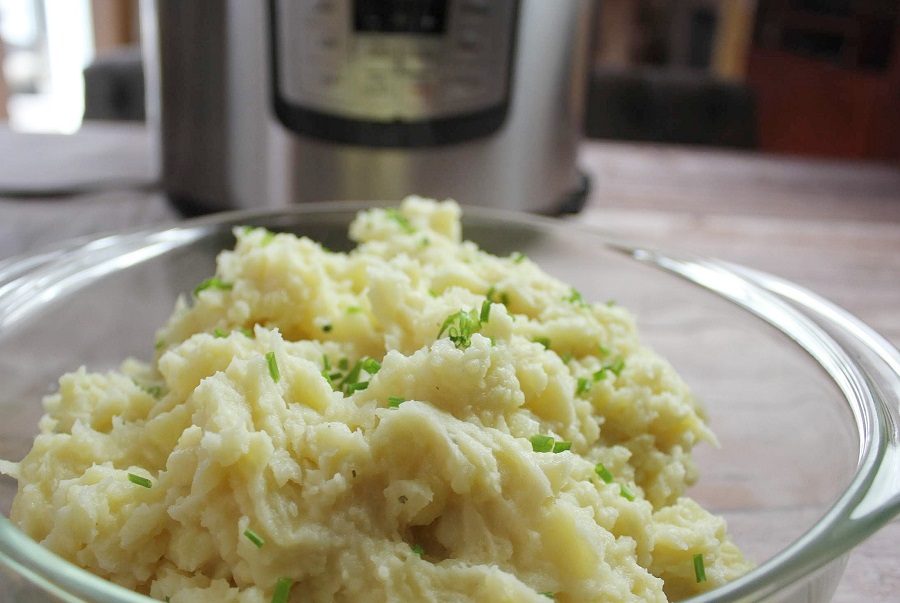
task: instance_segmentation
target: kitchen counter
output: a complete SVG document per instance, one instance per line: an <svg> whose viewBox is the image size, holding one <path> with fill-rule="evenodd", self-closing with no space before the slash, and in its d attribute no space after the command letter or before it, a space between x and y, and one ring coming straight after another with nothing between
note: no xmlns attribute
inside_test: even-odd
<svg viewBox="0 0 900 603"><path fill-rule="evenodd" d="M679 249L728 260L785 277L838 303L900 347L900 166L801 159L682 147L586 142L581 153L581 166L593 179L593 189L583 212L565 219L588 224L654 246ZM181 219L157 189L148 135L137 126L88 126L77 137L25 136L0 129L0 260L55 244L60 240L118 229L139 227ZM900 587L900 522L898 518L854 550L834 601L841 603L866 603L896 601Z"/></svg>

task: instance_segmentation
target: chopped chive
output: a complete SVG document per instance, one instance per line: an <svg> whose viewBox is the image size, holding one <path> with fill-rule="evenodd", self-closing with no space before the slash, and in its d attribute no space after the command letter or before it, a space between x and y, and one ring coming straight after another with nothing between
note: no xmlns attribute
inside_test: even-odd
<svg viewBox="0 0 900 603"><path fill-rule="evenodd" d="M620 495L629 501L635 501L635 495L624 485L620 483Z"/></svg>
<svg viewBox="0 0 900 603"><path fill-rule="evenodd" d="M423 547L417 544L413 545L410 545L411 551L420 557L420 558L424 558L425 552Z"/></svg>
<svg viewBox="0 0 900 603"><path fill-rule="evenodd" d="M693 563L696 582L699 583L706 581L705 567L703 555L698 553L693 556Z"/></svg>
<svg viewBox="0 0 900 603"><path fill-rule="evenodd" d="M215 338L226 338L228 335L225 331L220 328L215 328L213 333Z"/></svg>
<svg viewBox="0 0 900 603"><path fill-rule="evenodd" d="M322 331L326 333L331 332L334 326L330 323L325 323L327 324L322 325Z"/></svg>
<svg viewBox="0 0 900 603"><path fill-rule="evenodd" d="M608 372L612 372L615 376L619 376L625 365L624 360L621 356L617 356L613 362L606 364L593 374L594 381L603 380Z"/></svg>
<svg viewBox="0 0 900 603"><path fill-rule="evenodd" d="M624 368L624 360L621 356L617 356L613 362L608 367L611 372L618 376Z"/></svg>
<svg viewBox="0 0 900 603"><path fill-rule="evenodd" d="M567 364L573 359L573 355L571 353L567 353L560 356L561 361L565 364Z"/></svg>
<svg viewBox="0 0 900 603"><path fill-rule="evenodd" d="M485 299L482 304L479 319L481 323L488 323L491 309L491 300Z"/></svg>
<svg viewBox="0 0 900 603"><path fill-rule="evenodd" d="M430 288L428 290L429 295L433 298L437 298L438 296L438 294L434 289Z"/></svg>
<svg viewBox="0 0 900 603"><path fill-rule="evenodd" d="M554 593L550 591L549 591L538 593L546 597L551 599L555 599L555 593Z"/></svg>
<svg viewBox="0 0 900 603"><path fill-rule="evenodd" d="M252 329L248 328L242 328L237 330L239 331L239 332L248 338L253 339L254 337L254 333Z"/></svg>
<svg viewBox="0 0 900 603"><path fill-rule="evenodd" d="M160 350L166 346L166 342L162 339L157 339L154 345L155 350Z"/></svg>
<svg viewBox="0 0 900 603"><path fill-rule="evenodd" d="M510 299L508 293L504 291L498 293L495 286L491 286L486 293L485 297L492 303L500 303L505 306L509 306Z"/></svg>
<svg viewBox="0 0 900 603"><path fill-rule="evenodd" d="M360 374L362 370L362 361L357 361L349 372L346 373L340 384L341 390L348 394L359 389L365 389L367 386L358 387ZM349 366L349 360L346 365Z"/></svg>
<svg viewBox="0 0 900 603"><path fill-rule="evenodd" d="M581 293L577 289L573 288L570 291L570 295L564 298L568 302L581 306L588 306Z"/></svg>
<svg viewBox="0 0 900 603"><path fill-rule="evenodd" d="M354 314L359 313L363 310L358 306L348 306L345 310L347 314Z"/></svg>
<svg viewBox="0 0 900 603"><path fill-rule="evenodd" d="M513 252L510 256L510 259L516 264L520 263L526 259L526 257L523 253L516 251L517 252Z"/></svg>
<svg viewBox="0 0 900 603"><path fill-rule="evenodd" d="M280 381L281 376L275 355L274 351L269 351L265 356L269 371L272 379L276 383Z"/></svg>
<svg viewBox="0 0 900 603"><path fill-rule="evenodd" d="M554 448L554 437L537 434L531 436L530 440L534 452L552 452Z"/></svg>
<svg viewBox="0 0 900 603"><path fill-rule="evenodd" d="M597 345L599 351L602 355L607 356L612 352L609 348L598 342Z"/></svg>
<svg viewBox="0 0 900 603"><path fill-rule="evenodd" d="M294 582L291 579L282 577L277 580L271 603L287 603L290 592Z"/></svg>
<svg viewBox="0 0 900 603"><path fill-rule="evenodd" d="M543 336L537 336L533 338L533 342L543 345L545 349L550 349L550 338Z"/></svg>
<svg viewBox="0 0 900 603"><path fill-rule="evenodd" d="M553 443L552 452L554 453L558 453L572 449L571 448L573 444L569 441L557 441Z"/></svg>
<svg viewBox="0 0 900 603"><path fill-rule="evenodd" d="M381 364L373 358L366 358L362 363L361 368L371 375L376 374L381 367Z"/></svg>
<svg viewBox="0 0 900 603"><path fill-rule="evenodd" d="M270 242L271 243L275 236L275 233L264 228L264 233L260 243L262 247L263 246L267 246Z"/></svg>
<svg viewBox="0 0 900 603"><path fill-rule="evenodd" d="M471 344L471 336L480 330L481 323L474 309L470 311L461 310L449 316L444 322L439 331L436 339L441 339L446 331L448 337L458 349L467 349Z"/></svg>
<svg viewBox="0 0 900 603"><path fill-rule="evenodd" d="M350 393L367 389L369 383L364 381L362 382L357 382L349 384L347 387L348 392Z"/></svg>
<svg viewBox="0 0 900 603"><path fill-rule="evenodd" d="M415 232L415 228L411 224L406 216L405 216L396 208L389 208L385 211L387 216L398 224L404 232L409 233Z"/></svg>
<svg viewBox="0 0 900 603"><path fill-rule="evenodd" d="M613 475L609 471L602 463L598 463L595 467L595 472L604 482L608 484L614 481Z"/></svg>
<svg viewBox="0 0 900 603"><path fill-rule="evenodd" d="M608 307L613 307L616 305L616 301L613 299L611 299L607 301L606 304Z"/></svg>
<svg viewBox="0 0 900 603"><path fill-rule="evenodd" d="M128 472L127 475L128 480L133 483L139 486L146 488L152 488L152 483L150 479Z"/></svg>
<svg viewBox="0 0 900 603"><path fill-rule="evenodd" d="M323 354L322 358L323 364L323 371L327 372L331 370L331 367L330 360L327 354Z"/></svg>
<svg viewBox="0 0 900 603"><path fill-rule="evenodd" d="M402 403L406 401L406 399L402 397L390 396L388 399L388 406L391 408L398 408Z"/></svg>
<svg viewBox="0 0 900 603"><path fill-rule="evenodd" d="M150 385L148 386L143 386L142 389L151 396L155 398L160 398L162 394L162 387L158 385Z"/></svg>
<svg viewBox="0 0 900 603"><path fill-rule="evenodd" d="M244 532L244 536L254 544L258 548L262 548L265 543L264 539L261 537L251 529L247 528Z"/></svg>
<svg viewBox="0 0 900 603"><path fill-rule="evenodd" d="M582 377L577 379L576 395L580 395L589 392L591 388L592 380L584 377Z"/></svg>
<svg viewBox="0 0 900 603"><path fill-rule="evenodd" d="M338 365L339 369L346 371L349 367L349 359L345 357L344 357L339 360Z"/></svg>
<svg viewBox="0 0 900 603"><path fill-rule="evenodd" d="M232 289L233 285L232 283L224 281L214 276L203 281L195 287L193 292L196 297L202 290L211 289L228 290Z"/></svg>

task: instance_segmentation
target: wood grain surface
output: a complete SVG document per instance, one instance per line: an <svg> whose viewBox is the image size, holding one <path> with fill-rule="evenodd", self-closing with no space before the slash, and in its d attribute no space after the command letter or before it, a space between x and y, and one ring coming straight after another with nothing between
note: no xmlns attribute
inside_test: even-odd
<svg viewBox="0 0 900 603"><path fill-rule="evenodd" d="M575 220L659 247L679 249L727 260L784 277L810 289L850 311L900 347L900 168L872 163L800 159L780 156L629 144L588 143L581 153L582 168L592 176L593 187L587 208ZM833 601L837 603L884 603L900 600L900 517L853 550Z"/></svg>

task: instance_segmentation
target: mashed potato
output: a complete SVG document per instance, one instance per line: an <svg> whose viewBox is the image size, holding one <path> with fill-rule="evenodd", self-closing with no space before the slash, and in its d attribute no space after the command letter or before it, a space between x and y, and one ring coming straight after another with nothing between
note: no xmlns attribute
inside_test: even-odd
<svg viewBox="0 0 900 603"><path fill-rule="evenodd" d="M708 590L745 572L749 566L727 536L724 520L705 511L683 493L698 474L690 452L697 442L714 440L697 401L668 363L640 342L630 313L616 305L590 303L523 256L495 257L462 240L458 204L408 197L399 208L360 212L349 230L358 247L347 254L328 251L312 240L250 228L236 230L236 248L219 254L216 275L198 286L191 299L179 301L169 322L159 332L154 363L127 360L117 372L93 373L83 369L61 377L58 392L49 396L32 451L19 463L4 466L20 482L11 520L50 550L104 578L160 600L259 603L275 600L330 601L666 601ZM702 559L705 580L697 579L696 559Z"/></svg>

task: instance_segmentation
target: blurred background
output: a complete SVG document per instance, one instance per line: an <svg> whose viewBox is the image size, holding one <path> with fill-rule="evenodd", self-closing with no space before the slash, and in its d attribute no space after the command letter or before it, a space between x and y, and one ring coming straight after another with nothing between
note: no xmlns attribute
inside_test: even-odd
<svg viewBox="0 0 900 603"><path fill-rule="evenodd" d="M596 12L595 50L587 100L584 133L591 138L727 147L795 155L900 162L900 0L599 0ZM140 121L145 117L139 0L0 0L0 118L19 132L76 133L85 120Z"/></svg>

